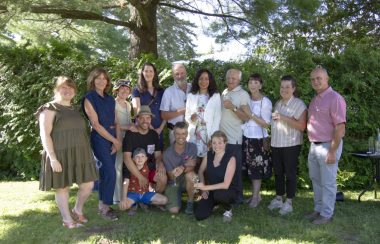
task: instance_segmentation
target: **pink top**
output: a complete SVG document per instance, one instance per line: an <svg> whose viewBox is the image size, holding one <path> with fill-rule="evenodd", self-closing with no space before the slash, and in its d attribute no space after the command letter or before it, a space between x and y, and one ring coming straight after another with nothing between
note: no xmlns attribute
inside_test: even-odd
<svg viewBox="0 0 380 244"><path fill-rule="evenodd" d="M311 142L327 142L332 140L333 135L335 127L338 124L346 122L346 103L343 97L338 93L330 87L324 91L313 98L309 106L308 115L308 120L307 127L308 137Z"/></svg>

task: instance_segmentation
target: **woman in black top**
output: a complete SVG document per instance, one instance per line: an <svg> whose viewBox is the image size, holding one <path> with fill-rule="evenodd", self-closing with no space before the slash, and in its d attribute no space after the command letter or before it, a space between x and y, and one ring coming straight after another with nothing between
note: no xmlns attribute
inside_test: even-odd
<svg viewBox="0 0 380 244"><path fill-rule="evenodd" d="M203 159L199 171L199 175L200 183L196 183L194 187L202 191L202 197L195 212L195 216L197 220L202 220L208 218L210 215L214 206L220 204L224 207L225 211L223 215L223 221L228 222L232 220L232 208L231 204L236 200L238 189L235 174L236 164L236 160L231 150L226 150L227 137L222 131L217 131L211 136L212 148Z"/></svg>

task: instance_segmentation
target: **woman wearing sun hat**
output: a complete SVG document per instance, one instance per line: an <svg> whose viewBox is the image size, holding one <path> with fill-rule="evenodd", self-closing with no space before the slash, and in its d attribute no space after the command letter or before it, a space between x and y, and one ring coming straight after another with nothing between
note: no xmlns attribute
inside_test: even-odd
<svg viewBox="0 0 380 244"><path fill-rule="evenodd" d="M131 90L130 80L119 79L115 84L113 88L113 94L116 95L115 102L115 111L116 115L121 131L121 138L124 138L125 131L131 129L132 125L131 112L132 107L128 100ZM123 157L123 153L121 149L117 151L115 164L116 174L116 179L115 190L113 200L115 204L120 202L122 191L122 179Z"/></svg>

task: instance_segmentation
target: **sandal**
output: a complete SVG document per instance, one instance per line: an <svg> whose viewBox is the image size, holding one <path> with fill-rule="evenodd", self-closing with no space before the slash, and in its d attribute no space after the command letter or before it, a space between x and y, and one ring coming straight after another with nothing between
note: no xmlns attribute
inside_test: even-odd
<svg viewBox="0 0 380 244"><path fill-rule="evenodd" d="M118 220L118 217L114 210L111 208L110 207L107 211L99 210L99 213L104 219L114 221Z"/></svg>
<svg viewBox="0 0 380 244"><path fill-rule="evenodd" d="M88 220L85 216L80 214L75 211L75 209L72 209L72 217L78 222L83 223L87 223L88 221Z"/></svg>
<svg viewBox="0 0 380 244"><path fill-rule="evenodd" d="M259 204L261 200L262 200L260 194L257 198L253 197L252 197L250 202L249 205L250 208L256 208Z"/></svg>
<svg viewBox="0 0 380 244"><path fill-rule="evenodd" d="M70 229L78 228L83 227L83 225L74 221L72 222L68 222L62 221L62 225L67 228Z"/></svg>

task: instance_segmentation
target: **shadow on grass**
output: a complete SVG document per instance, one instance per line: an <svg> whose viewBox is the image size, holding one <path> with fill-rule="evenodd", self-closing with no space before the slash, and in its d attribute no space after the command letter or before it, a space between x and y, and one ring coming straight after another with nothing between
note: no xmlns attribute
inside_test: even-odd
<svg viewBox="0 0 380 244"><path fill-rule="evenodd" d="M69 230L62 227L58 209L54 207L48 211L40 210L27 210L16 216L10 214L1 216L2 222L10 228L3 230L1 242L6 243L49 243L56 242L65 243L82 242L99 243L117 242L126 243L133 242L137 243L144 242L178 243L213 242L219 243L276 242L285 242L298 243L303 242L346 243L373 243L380 235L379 227L380 219L380 201L366 200L359 204L356 199L357 195L347 196L345 201L337 203L333 222L323 226L315 226L304 219L303 214L313 208L312 193L302 190L294 201L294 212L286 216L281 216L275 211L268 210L267 206L273 197L272 192L264 192L263 199L258 208L252 209L245 204L233 210L234 215L232 223L222 223L223 210L220 208L213 212L211 217L203 221L196 221L193 216L189 216L182 212L178 215L174 215L152 208L147 212L140 211L134 216L128 216L126 212L120 213L120 221L110 222L102 219L97 213L97 194L92 194L86 205L85 215L91 220L81 229ZM55 206L54 199L54 194L46 194L39 201L52 201L50 206ZM75 200L75 189L71 193L70 203L72 207Z"/></svg>

